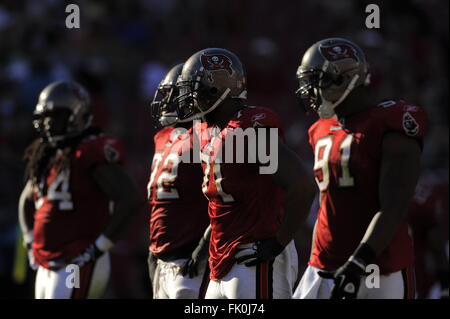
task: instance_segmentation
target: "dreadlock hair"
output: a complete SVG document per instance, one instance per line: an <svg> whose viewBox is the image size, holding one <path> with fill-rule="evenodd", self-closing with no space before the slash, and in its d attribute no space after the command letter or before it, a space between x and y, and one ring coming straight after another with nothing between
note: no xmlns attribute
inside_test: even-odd
<svg viewBox="0 0 450 319"><path fill-rule="evenodd" d="M38 176L41 176L48 161L54 151L51 147L49 143L43 138L39 137L32 142L25 150L24 158L27 162L25 173L25 180L31 180L32 184L37 184Z"/></svg>
<svg viewBox="0 0 450 319"><path fill-rule="evenodd" d="M57 174L70 167L71 156L80 142L86 137L90 135L98 135L103 132L99 128L93 127L89 127L81 134L75 137L69 138L61 142L55 146L50 143L46 138L40 137L34 140L25 150L24 158L27 162L25 173L25 181L30 180L33 185L37 185L41 177L47 174L47 170L53 166L56 170Z"/></svg>

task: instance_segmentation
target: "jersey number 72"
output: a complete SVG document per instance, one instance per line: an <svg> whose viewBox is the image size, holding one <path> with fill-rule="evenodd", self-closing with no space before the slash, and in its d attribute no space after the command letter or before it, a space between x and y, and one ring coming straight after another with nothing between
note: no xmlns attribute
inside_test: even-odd
<svg viewBox="0 0 450 319"><path fill-rule="evenodd" d="M176 151L168 154L163 162L163 153L155 153L153 159L152 167L153 167L151 175L150 180L147 187L148 191L148 197L151 198L151 191L156 179L156 199L178 199L179 195L177 190L174 186L174 183L177 177L178 173L178 166L180 162L180 158ZM160 169L160 165L162 165L161 173L157 177L157 173Z"/></svg>

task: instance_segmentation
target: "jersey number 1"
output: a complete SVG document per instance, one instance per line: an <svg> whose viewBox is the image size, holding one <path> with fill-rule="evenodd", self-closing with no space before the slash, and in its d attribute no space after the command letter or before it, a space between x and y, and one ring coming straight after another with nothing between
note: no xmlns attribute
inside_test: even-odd
<svg viewBox="0 0 450 319"><path fill-rule="evenodd" d="M212 169L212 179L216 188L217 192L221 199L225 203L230 203L235 201L232 195L224 192L222 185L223 179L220 163L212 163L213 161L210 156L202 153L201 155L202 159L206 163L206 167L204 173L204 177L202 186L202 190L205 195L208 190L210 178L211 171ZM211 148L218 137L218 134L212 138L209 144Z"/></svg>
<svg viewBox="0 0 450 319"><path fill-rule="evenodd" d="M203 193L206 193L208 189L209 185L209 180L211 169L213 170L213 180L218 194L221 198L224 203L227 203L234 202L234 199L232 195L225 192L224 193L222 185L223 177L221 171L221 169L220 164L216 164L208 163L207 164L204 174L204 178L202 187Z"/></svg>

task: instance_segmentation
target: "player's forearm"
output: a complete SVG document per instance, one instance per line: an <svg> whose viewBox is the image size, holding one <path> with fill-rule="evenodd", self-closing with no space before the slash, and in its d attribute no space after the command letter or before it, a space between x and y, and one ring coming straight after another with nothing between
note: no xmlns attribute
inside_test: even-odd
<svg viewBox="0 0 450 319"><path fill-rule="evenodd" d="M97 166L92 172L94 179L107 196L114 202L114 210L109 222L103 234L106 237L104 249L108 249L112 246L111 241L115 242L119 239L121 235L131 223L133 218L144 206L146 202L135 182L125 171L122 166L115 164L104 164L106 165Z"/></svg>
<svg viewBox="0 0 450 319"><path fill-rule="evenodd" d="M281 224L276 236L279 243L285 246L293 239L296 233L309 214L310 208L315 195L315 186L311 177L307 172L298 156L283 143L283 141L279 140L278 147L278 170L273 176L275 183L285 191L285 195L284 216Z"/></svg>
<svg viewBox="0 0 450 319"><path fill-rule="evenodd" d="M118 201L114 203L114 210L109 222L103 234L109 239L114 242L118 241L120 237L130 226L132 222L134 217L139 213L146 203L140 199L139 196L136 196L132 199L126 199Z"/></svg>
<svg viewBox="0 0 450 319"><path fill-rule="evenodd" d="M211 232L212 230L211 225L208 225L208 226L205 231L202 238L206 241L209 242L210 240Z"/></svg>
<svg viewBox="0 0 450 319"><path fill-rule="evenodd" d="M29 236L28 234L32 231L34 223L34 203L32 197L31 198L32 193L30 187L32 186L28 183L21 194L19 201L18 210L18 214L19 224L22 232L25 237Z"/></svg>
<svg viewBox="0 0 450 319"><path fill-rule="evenodd" d="M376 256L382 253L389 244L398 230L400 226L405 220L407 216L409 204L413 195L415 182L410 180L410 183L406 183L402 185L397 185L397 188L393 189L388 189L384 191L385 197L382 202L390 203L381 208L381 209L372 219L362 240L362 243L366 243L373 249Z"/></svg>
<svg viewBox="0 0 450 319"><path fill-rule="evenodd" d="M379 256L389 244L397 231L399 227L404 220L405 212L403 213L398 211L394 213L390 212L379 212L373 217L361 242L366 244L373 249L375 256Z"/></svg>
<svg viewBox="0 0 450 319"><path fill-rule="evenodd" d="M315 193L313 186L306 183L304 185L296 187L287 192L286 197L285 211L282 223L277 233L277 239L279 243L285 246L292 240L299 229L306 219L310 211L311 205L314 199Z"/></svg>
<svg viewBox="0 0 450 319"><path fill-rule="evenodd" d="M19 223L21 230L24 234L32 230L33 228L33 214L34 210L30 209L30 202L28 201L21 202L19 204L19 210L18 208L19 213L18 215Z"/></svg>
<svg viewBox="0 0 450 319"><path fill-rule="evenodd" d="M384 147L387 154L384 155L381 170L379 189L380 206L380 210L373 218L366 232L362 242L368 244L374 251L377 256L388 246L401 224L404 222L408 212L409 205L414 193L420 170L420 151L416 142L411 140L406 140L403 137L399 138L394 135L388 138Z"/></svg>

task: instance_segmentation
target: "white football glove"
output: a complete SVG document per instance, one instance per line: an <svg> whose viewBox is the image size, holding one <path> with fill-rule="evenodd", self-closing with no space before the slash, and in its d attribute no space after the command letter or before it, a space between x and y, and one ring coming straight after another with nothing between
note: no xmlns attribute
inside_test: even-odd
<svg viewBox="0 0 450 319"><path fill-rule="evenodd" d="M27 251L28 262L30 267L32 270L36 270L38 269L38 265L35 260L32 248L33 240L34 240L34 236L32 231L30 231L25 234L24 235L23 241L25 245L25 247Z"/></svg>
<svg viewBox="0 0 450 319"><path fill-rule="evenodd" d="M27 248L27 254L29 265L32 270L36 270L38 269L38 265L35 260L32 248L32 244L33 243L27 244L26 250Z"/></svg>

